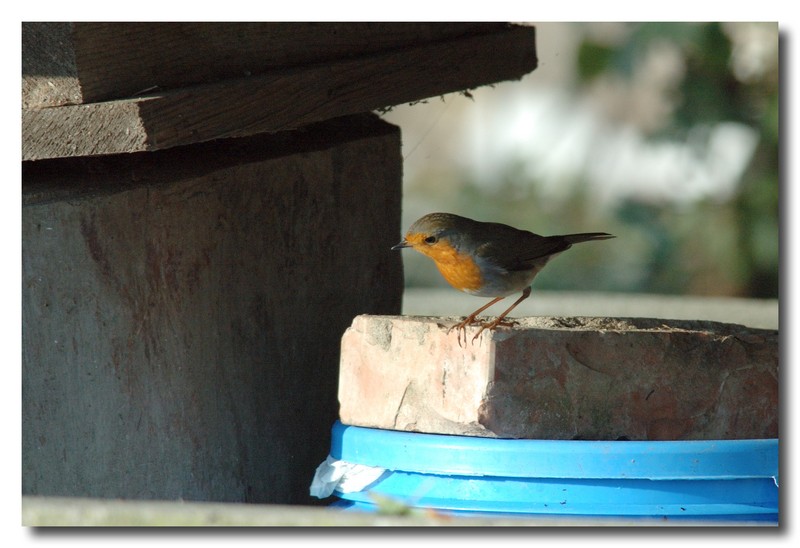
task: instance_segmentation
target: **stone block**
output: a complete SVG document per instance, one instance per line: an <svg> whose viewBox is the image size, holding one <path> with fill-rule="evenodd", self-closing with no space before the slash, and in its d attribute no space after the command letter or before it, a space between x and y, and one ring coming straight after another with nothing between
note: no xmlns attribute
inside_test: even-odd
<svg viewBox="0 0 800 548"><path fill-rule="evenodd" d="M473 342L471 338L478 328L467 329L467 342L459 346L457 332L447 332L453 318L380 316L357 316L342 338L339 387L340 417L344 424L399 430L491 437L537 439L665 440L777 438L778 432L778 332L716 322L633 318L536 317L520 318L516 326L482 334Z"/></svg>

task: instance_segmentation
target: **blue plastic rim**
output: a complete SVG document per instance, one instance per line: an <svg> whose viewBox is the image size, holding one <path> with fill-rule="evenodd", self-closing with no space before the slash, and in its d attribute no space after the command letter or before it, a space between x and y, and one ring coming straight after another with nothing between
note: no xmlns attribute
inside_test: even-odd
<svg viewBox="0 0 800 548"><path fill-rule="evenodd" d="M388 469L381 478L358 493L333 493L341 499L337 506L373 511L380 497L387 497L412 507L429 508L452 512L672 518L773 522L778 520L778 440L651 441L613 441L516 440L414 433L348 426L337 421L333 426L331 457L349 462Z"/></svg>

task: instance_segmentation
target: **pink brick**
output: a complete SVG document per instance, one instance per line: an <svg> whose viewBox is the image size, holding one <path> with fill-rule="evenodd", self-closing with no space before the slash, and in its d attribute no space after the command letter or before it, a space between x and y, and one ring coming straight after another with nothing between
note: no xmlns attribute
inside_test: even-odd
<svg viewBox="0 0 800 548"><path fill-rule="evenodd" d="M357 316L342 338L339 391L340 417L344 424L400 430L493 437L540 439L669 440L772 438L778 436L778 332L715 322L649 319L521 317L517 326L484 333L472 343L476 328L468 329L466 345L459 346L456 332L446 333L452 318Z"/></svg>

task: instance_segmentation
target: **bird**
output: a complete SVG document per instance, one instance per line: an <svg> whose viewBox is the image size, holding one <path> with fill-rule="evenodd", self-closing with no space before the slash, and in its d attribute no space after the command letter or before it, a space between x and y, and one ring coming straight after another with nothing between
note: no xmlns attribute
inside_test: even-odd
<svg viewBox="0 0 800 548"><path fill-rule="evenodd" d="M412 224L401 241L390 249L395 250L411 248L433 260L441 275L454 288L472 295L493 299L450 328L458 330L460 345L462 331L466 343L466 326L480 325L480 330L472 337L473 342L486 328L492 331L501 326L512 326L515 322L506 320L507 315L531 294L533 279L551 259L577 243L614 238L610 233L598 232L545 236L500 223L478 221L451 213L436 212L425 215ZM521 291L521 297L492 321L480 321L477 316L504 298Z"/></svg>

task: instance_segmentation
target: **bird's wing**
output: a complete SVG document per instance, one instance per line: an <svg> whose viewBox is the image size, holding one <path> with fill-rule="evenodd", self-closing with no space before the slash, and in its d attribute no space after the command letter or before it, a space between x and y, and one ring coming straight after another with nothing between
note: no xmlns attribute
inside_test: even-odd
<svg viewBox="0 0 800 548"><path fill-rule="evenodd" d="M555 237L551 236L547 237L538 235L531 232L514 229L514 233L509 233L506 237L483 243L477 246L477 255L508 271L527 270L551 256L572 247L570 243L560 236Z"/></svg>

